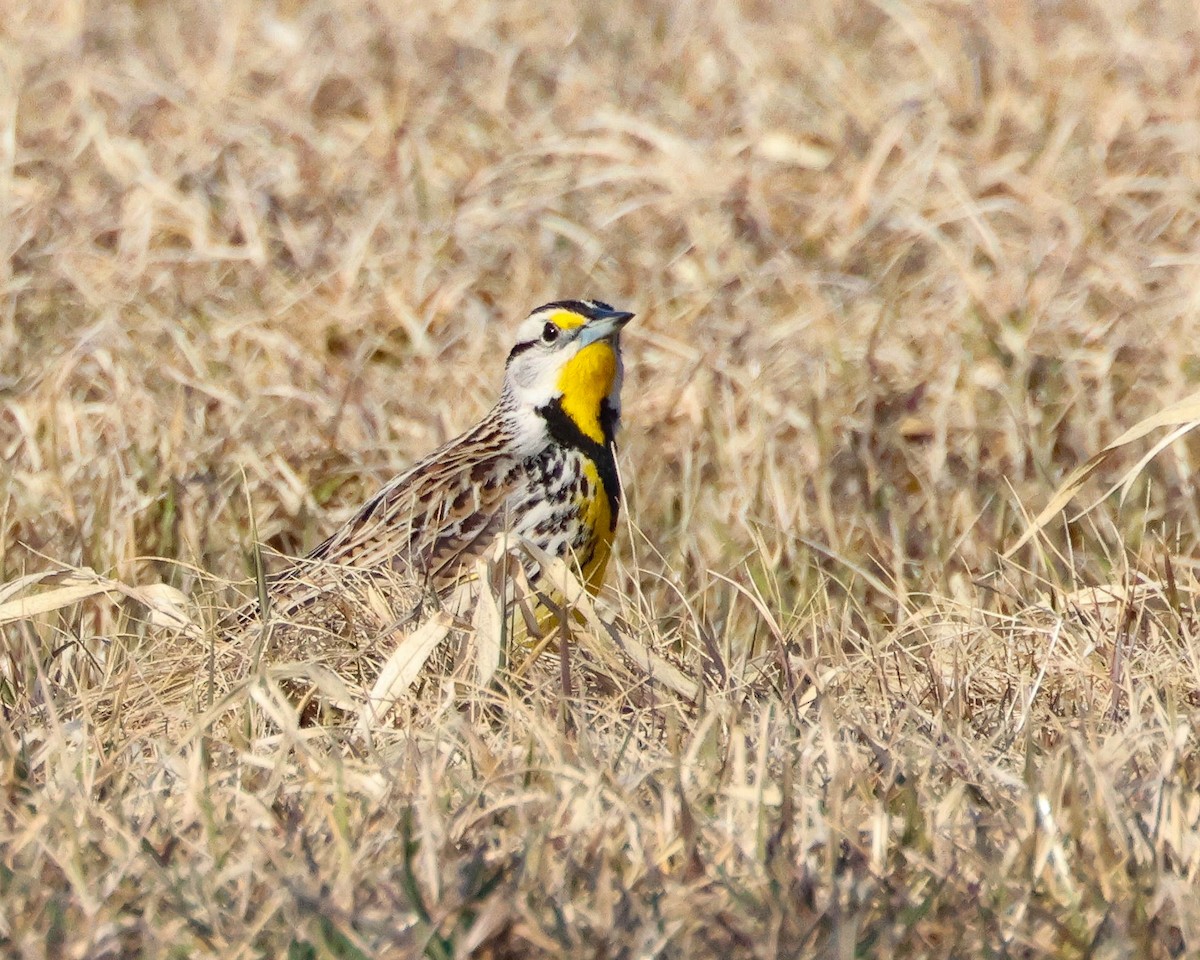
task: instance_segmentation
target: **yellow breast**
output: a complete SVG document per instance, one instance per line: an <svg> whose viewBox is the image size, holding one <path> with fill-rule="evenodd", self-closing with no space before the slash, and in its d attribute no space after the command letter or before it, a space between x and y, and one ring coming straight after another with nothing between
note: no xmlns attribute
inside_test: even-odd
<svg viewBox="0 0 1200 960"><path fill-rule="evenodd" d="M614 524L608 496L602 479L593 461L589 459L584 461L583 472L587 480L586 489L590 491L590 496L581 496L577 502L581 522L591 531L592 540L590 550L584 551L581 573L589 593L596 594L602 585L613 542Z"/></svg>

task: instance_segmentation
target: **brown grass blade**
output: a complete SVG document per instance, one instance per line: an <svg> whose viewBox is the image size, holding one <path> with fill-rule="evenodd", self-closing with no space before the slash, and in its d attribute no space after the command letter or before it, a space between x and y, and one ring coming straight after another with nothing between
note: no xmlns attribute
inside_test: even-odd
<svg viewBox="0 0 1200 960"><path fill-rule="evenodd" d="M388 717L419 675L433 652L448 635L453 622L449 615L439 611L413 632L400 638L396 648L384 664L367 697L367 701L360 716L360 726L368 728L385 722Z"/></svg>
<svg viewBox="0 0 1200 960"><path fill-rule="evenodd" d="M1004 552L1003 557L1009 559L1044 528L1077 494L1091 476L1111 459L1117 451L1139 440L1158 429L1169 426L1178 427L1166 441L1155 446L1151 455L1158 453L1171 441L1200 426L1200 392L1189 396L1142 420L1124 432L1069 475L1054 493L1047 504L1028 526L1016 542ZM1153 456L1141 458L1104 496L1118 489L1126 490Z"/></svg>
<svg viewBox="0 0 1200 960"><path fill-rule="evenodd" d="M73 575L61 576L56 573L55 577L61 577L62 586L31 595L12 599L0 604L0 625L16 622L68 607L82 600L101 594L110 594L116 589L113 583L102 578ZM44 580L35 575L24 579L22 586L31 586Z"/></svg>

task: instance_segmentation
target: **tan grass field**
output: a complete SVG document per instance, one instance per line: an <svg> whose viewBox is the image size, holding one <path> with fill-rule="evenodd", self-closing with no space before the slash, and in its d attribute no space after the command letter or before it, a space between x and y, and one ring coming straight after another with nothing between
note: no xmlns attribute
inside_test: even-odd
<svg viewBox="0 0 1200 960"><path fill-rule="evenodd" d="M1200 641L1196 405L1171 408L1200 389L1200 13L1192 0L693 2L535 4L534 0L11 2L0 26L0 955L18 957L1200 957ZM251 571L255 540L288 555L312 546L382 481L478 418L494 401L515 323L536 304L591 295L631 310L620 463L630 497L605 598L645 645L677 660L704 690L693 704L652 676L606 700L563 688L554 669L473 692L430 678L388 727L300 726L278 683L290 665L269 662L232 685L213 625ZM1069 506L1005 556L1071 473L1140 422L1145 435L1097 460ZM160 583L192 597L190 633L143 605ZM726 675L701 678L705 653Z"/></svg>

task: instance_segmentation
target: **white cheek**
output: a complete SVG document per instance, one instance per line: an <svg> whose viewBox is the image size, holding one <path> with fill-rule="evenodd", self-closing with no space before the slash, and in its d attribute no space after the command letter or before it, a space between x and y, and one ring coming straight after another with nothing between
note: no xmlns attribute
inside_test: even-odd
<svg viewBox="0 0 1200 960"><path fill-rule="evenodd" d="M556 393L556 382L559 366L544 355L534 355L532 350L529 357L521 357L522 362L518 368L512 371L512 380L520 396L530 402L539 404L544 403ZM536 352L542 348L534 348Z"/></svg>
<svg viewBox="0 0 1200 960"><path fill-rule="evenodd" d="M547 357L540 346L532 349L511 364L507 372L505 390L508 396L508 408L516 447L523 452L534 453L543 448L547 440L546 421L534 412L558 396L557 379L560 367L557 357Z"/></svg>
<svg viewBox="0 0 1200 960"><path fill-rule="evenodd" d="M513 371L513 381L516 386L520 388L523 392L535 386L538 378L539 372L534 364L526 363L521 363L516 370Z"/></svg>

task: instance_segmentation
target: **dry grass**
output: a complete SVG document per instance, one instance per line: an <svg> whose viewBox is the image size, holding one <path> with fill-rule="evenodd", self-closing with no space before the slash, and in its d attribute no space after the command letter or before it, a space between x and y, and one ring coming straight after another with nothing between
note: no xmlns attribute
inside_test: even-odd
<svg viewBox="0 0 1200 960"><path fill-rule="evenodd" d="M0 945L8 956L668 956L1150 957L1200 955L1200 815L1197 437L1187 432L1142 462L1161 430L1089 466L1075 503L1086 507L1128 475L1127 497L1049 520L1031 541L1003 557L1065 478L1133 426L1198 390L1200 329L1200 18L1192 1L631 3L105 2L18 3L0 19L0 575ZM621 461L631 498L610 598L643 642L692 664L714 648L729 668L691 709L658 685L567 698L554 671L471 692L430 679L392 728L299 727L271 663L228 685L210 626L231 601L224 584L248 576L254 536L288 554L310 545L380 481L476 418L492 402L515 319L540 301L594 295L634 309ZM162 582L197 600L198 637L146 612ZM165 693L185 713L152 721Z"/></svg>

